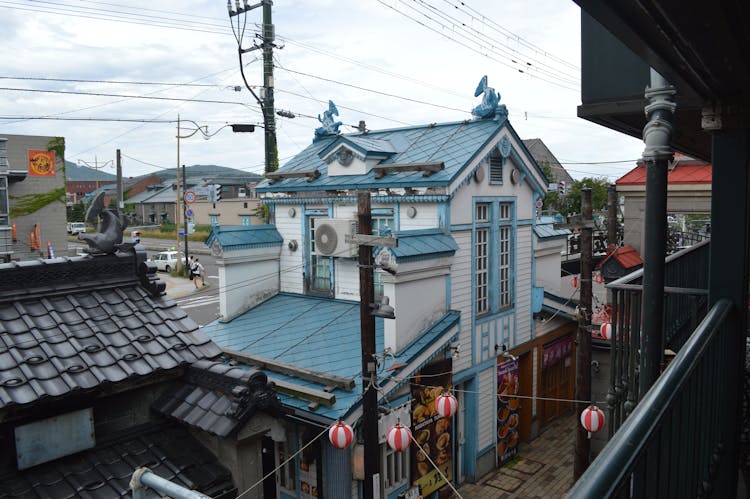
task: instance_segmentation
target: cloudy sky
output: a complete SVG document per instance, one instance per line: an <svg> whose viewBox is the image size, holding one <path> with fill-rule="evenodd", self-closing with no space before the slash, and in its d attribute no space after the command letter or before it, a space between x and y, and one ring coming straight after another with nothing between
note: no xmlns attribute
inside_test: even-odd
<svg viewBox="0 0 750 499"><path fill-rule="evenodd" d="M641 142L576 118L576 107L580 102L580 9L570 0L358 0L354 2L276 0L272 8L278 48L275 52L275 107L296 114L294 119L277 117L280 164L308 145L330 98L337 105L345 133L363 119L371 130L468 119L479 99L472 95L484 74L509 110L510 122L522 138L541 138L575 178L601 176L613 181L631 169L644 148ZM180 135L189 135L198 123L216 135L204 141L199 134L180 140L180 164L214 164L263 173L263 132L235 135L228 128L218 131L225 123L263 123L257 102L241 80L236 41L223 0L183 0L179 2L128 0L113 2L86 0L0 0L0 33L4 33L0 79L0 133L65 136L67 160L104 164L114 159L116 148L122 150L125 175L132 176L177 165L177 117L187 121ZM258 92L263 80L260 50L243 55L246 82ZM252 47L262 18L260 7L242 16L243 48ZM108 164L103 171L115 173Z"/></svg>

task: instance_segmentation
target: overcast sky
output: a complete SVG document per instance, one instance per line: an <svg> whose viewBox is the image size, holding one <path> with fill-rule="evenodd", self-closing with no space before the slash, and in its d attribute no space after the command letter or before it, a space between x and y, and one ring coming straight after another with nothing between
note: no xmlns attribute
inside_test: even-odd
<svg viewBox="0 0 750 499"><path fill-rule="evenodd" d="M275 107L297 114L295 119L277 117L279 158L281 164L308 145L330 98L337 105L345 133L363 119L370 130L471 119L470 110L481 100L472 96L483 74L508 108L510 122L522 138L541 138L574 177L603 176L613 181L634 167L643 149L642 142L576 118L576 108L580 103L580 9L570 0L358 0L354 2L276 0L272 8L278 48L275 52ZM0 31L3 35L0 89L0 133L66 137L66 160L105 164L114 160L116 148L122 151L125 176L133 176L177 165L177 116L207 126L211 134L227 123L262 123L259 107L242 82L235 39L223 0L183 0L179 2L132 0L114 2L82 0L0 0ZM233 134L227 127L206 141L198 134L180 141L181 164L217 164L259 173L263 172L263 133ZM262 86L262 52L255 51L244 54L245 74L250 86ZM260 7L247 14L242 48L252 47L262 16ZM108 119L157 121L153 123L98 121ZM85 120L41 120L37 117L80 118ZM180 134L188 135L195 126L188 122ZM114 174L113 165L102 170Z"/></svg>

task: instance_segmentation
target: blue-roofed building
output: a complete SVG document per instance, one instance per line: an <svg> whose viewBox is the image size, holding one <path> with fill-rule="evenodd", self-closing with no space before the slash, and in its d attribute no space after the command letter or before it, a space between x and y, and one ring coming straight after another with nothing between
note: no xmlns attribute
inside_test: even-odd
<svg viewBox="0 0 750 499"><path fill-rule="evenodd" d="M398 246L373 247L376 264L374 290L377 303L389 303L395 310L395 319L376 317L376 348L379 419L381 497L396 498L415 489L425 497L435 497L447 482L472 481L515 454L520 440L532 437L539 429L540 404L504 397L513 393L533 395L542 379L543 358L552 342L560 365L572 373L569 345L571 330L547 329L538 336L534 312L540 312L544 294L536 268L536 256L557 253L557 279L564 238L546 225L537 229L537 202L545 195L549 182L509 122L505 106L496 106L495 112L474 120L347 134L329 130L337 124L324 122L312 143L255 188L270 213L270 226L216 227L208 241L219 265L221 318L202 329L237 364L261 370L274 382L283 405L291 411L283 437L273 436L274 456L288 455L302 448L309 449L282 467L277 477L279 497L308 497L312 490L334 498L355 497L362 493L360 447L338 450L324 436L325 428L342 419L360 432L362 369L358 248L347 237L357 232L357 192L370 192L373 233L398 239ZM426 451L394 452L385 442L386 431L398 421L411 428L415 439ZM445 390L453 390L461 409L451 420L438 417L433 401Z"/></svg>

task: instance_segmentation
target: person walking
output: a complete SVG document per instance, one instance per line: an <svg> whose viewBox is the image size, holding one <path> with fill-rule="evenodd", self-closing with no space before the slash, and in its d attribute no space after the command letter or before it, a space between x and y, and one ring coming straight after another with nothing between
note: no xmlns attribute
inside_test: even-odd
<svg viewBox="0 0 750 499"><path fill-rule="evenodd" d="M205 286L205 269L197 257L194 261L193 272L193 280L196 288L198 288L198 278L200 277L202 287Z"/></svg>
<svg viewBox="0 0 750 499"><path fill-rule="evenodd" d="M190 255L188 262L187 267L188 276L190 280L193 280L194 276L193 272L193 268L195 264L194 256Z"/></svg>

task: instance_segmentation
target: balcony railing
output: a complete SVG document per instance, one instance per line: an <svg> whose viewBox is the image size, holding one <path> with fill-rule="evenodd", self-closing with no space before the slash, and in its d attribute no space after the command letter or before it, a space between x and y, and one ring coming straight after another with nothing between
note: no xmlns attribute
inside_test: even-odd
<svg viewBox="0 0 750 499"><path fill-rule="evenodd" d="M607 398L609 414L608 423L610 439L638 403L638 373L642 317L641 307L643 270L641 269L611 283L607 287L612 291L613 319L613 332L611 341L610 386ZM669 256L665 259L664 348L678 353L687 339L707 312L708 262L710 240L705 241Z"/></svg>
<svg viewBox="0 0 750 499"><path fill-rule="evenodd" d="M736 471L738 412L741 372L736 329L726 323L732 304L727 300L720 300L711 309L668 366L599 455L567 495L572 498L629 497L647 498L722 497L735 497L737 483L734 479Z"/></svg>

